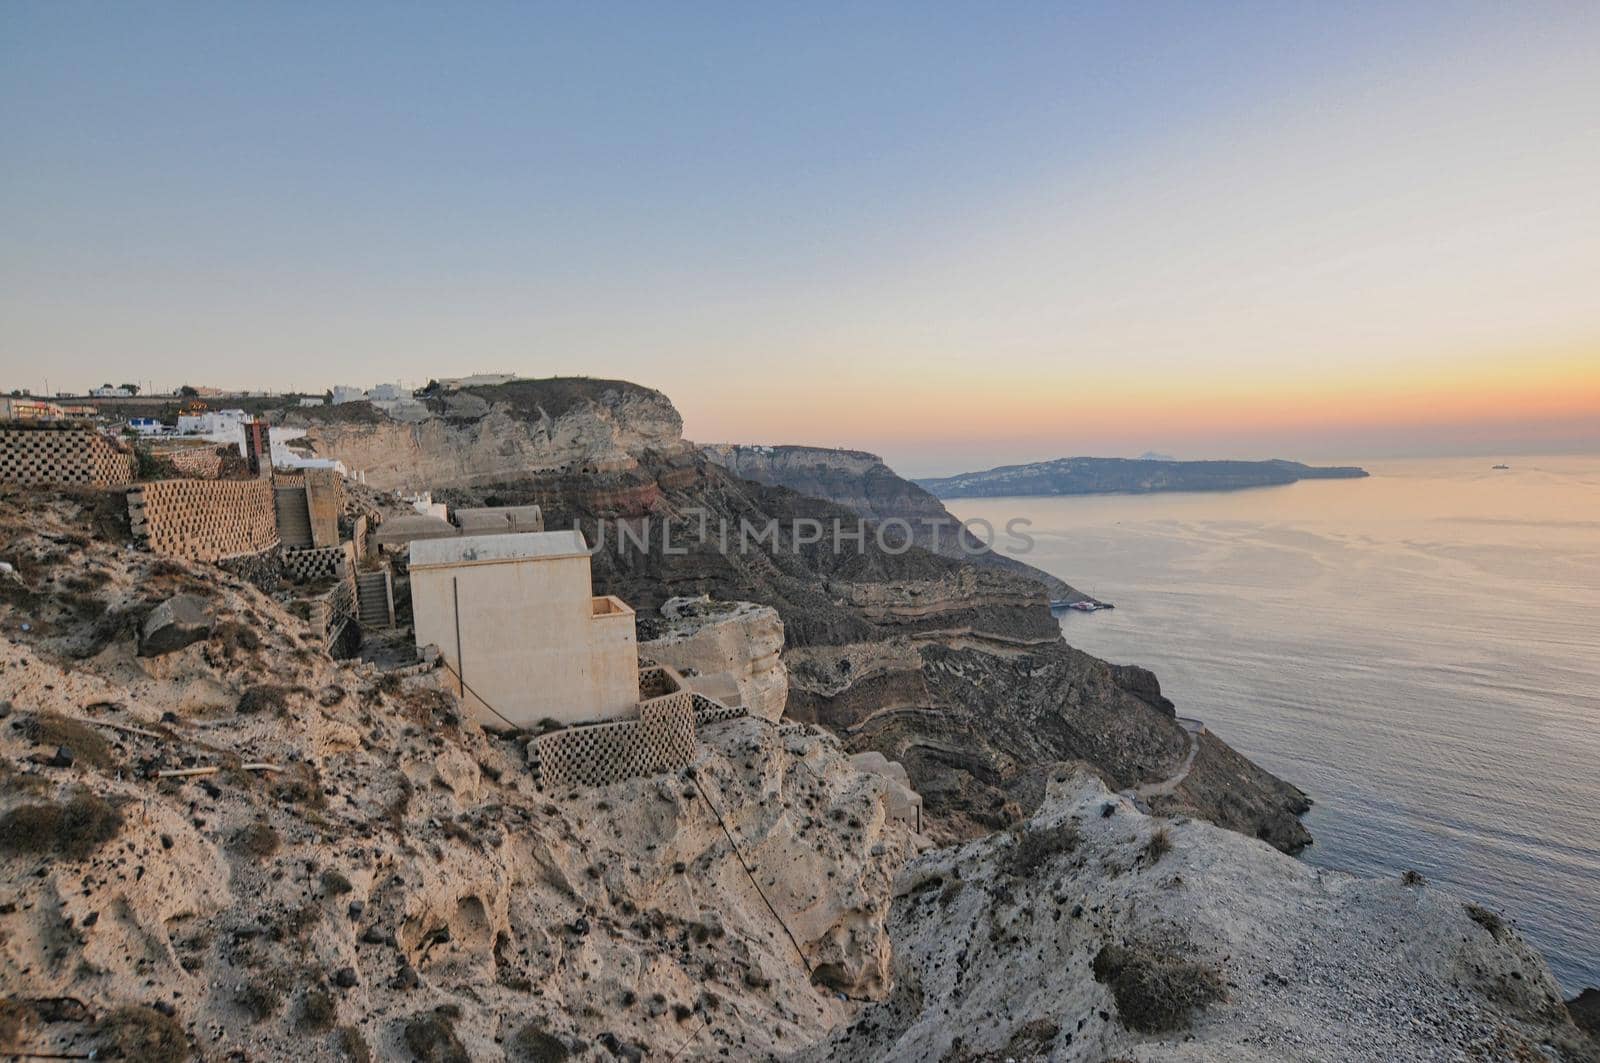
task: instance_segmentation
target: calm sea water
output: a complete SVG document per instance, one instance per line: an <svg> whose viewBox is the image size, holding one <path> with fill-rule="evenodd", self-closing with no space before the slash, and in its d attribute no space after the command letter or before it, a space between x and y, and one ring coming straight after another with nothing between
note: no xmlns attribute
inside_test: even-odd
<svg viewBox="0 0 1600 1063"><path fill-rule="evenodd" d="M1373 876L1409 869L1502 912L1543 952L1567 991L1600 984L1600 457L1509 458L1510 471L1492 471L1490 459L1362 462L1373 477L1223 493L963 500L949 506L961 518L1030 518L1037 544L1025 559L1118 606L1114 611L1063 618L1066 640L1100 657L1152 667L1177 706L1262 765L1305 789L1317 804L1305 819L1315 838L1308 861Z"/></svg>

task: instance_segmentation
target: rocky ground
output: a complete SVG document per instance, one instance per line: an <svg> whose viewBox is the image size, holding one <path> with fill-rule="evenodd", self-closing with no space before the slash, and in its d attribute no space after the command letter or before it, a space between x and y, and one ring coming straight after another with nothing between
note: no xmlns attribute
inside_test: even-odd
<svg viewBox="0 0 1600 1063"><path fill-rule="evenodd" d="M535 790L516 737L492 737L468 722L430 674L401 678L310 649L297 620L257 587L212 568L155 558L114 537L91 538L81 530L100 513L97 496L15 496L0 529L0 555L17 573L0 591L0 979L6 990L0 1033L14 1049L175 1060L189 1047L203 1059L516 1059L773 1056L805 1046L889 987L889 883L916 840L884 817L881 778L852 770L836 740L820 732L782 737L769 721L748 717L703 728L701 758L692 770L578 794ZM200 600L200 611L163 607L176 596ZM160 772L213 768L215 772L162 778Z"/></svg>
<svg viewBox="0 0 1600 1063"><path fill-rule="evenodd" d="M398 674L330 658L277 598L219 568L157 558L131 544L114 494L14 491L0 511L0 708L0 1051L136 1060L412 1059L422 1061L591 1059L1100 1060L1456 1059L1595 1060L1595 1046L1571 1023L1544 965L1500 916L1414 881L1372 882L1315 870L1242 833L1192 819L1148 817L1104 786L1186 759L1183 729L1147 763L1149 736L1117 731L1109 716L1167 719L1171 710L1148 675L1095 662L1048 661L1027 648L969 658L958 640L899 650L922 658L935 695L952 706L983 686L1061 670L1066 716L1042 701L1006 723L1022 732L1064 727L1103 763L1038 766L1058 745L1010 752L1037 793L1033 816L980 839L936 850L885 815L886 779L851 767L850 737L748 717L705 726L693 769L584 792L540 792L526 770L520 736L489 735L465 719L434 673ZM779 677L770 609L706 605L662 621L664 640L711 669L751 655L740 677L766 697ZM1223 786L1244 768L1202 748L1184 785ZM853 674L884 666L876 643L847 660Z"/></svg>
<svg viewBox="0 0 1600 1063"><path fill-rule="evenodd" d="M1047 798L1034 816L1018 827L960 847L924 853L899 874L890 925L895 955L895 991L801 1058L870 1061L1131 1060L1194 1061L1595 1060L1600 1047L1573 1025L1542 960L1500 916L1416 880L1371 881L1316 869L1262 844L1202 822L1147 816L1107 790L1092 770L1060 769L1049 780Z"/></svg>

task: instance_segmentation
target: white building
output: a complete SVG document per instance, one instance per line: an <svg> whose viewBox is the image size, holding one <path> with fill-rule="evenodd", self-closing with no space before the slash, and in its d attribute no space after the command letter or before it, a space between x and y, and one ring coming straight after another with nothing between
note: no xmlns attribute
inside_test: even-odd
<svg viewBox="0 0 1600 1063"><path fill-rule="evenodd" d="M395 401L411 398L410 391L397 384L384 383L375 386L367 392L367 398L374 403L380 402Z"/></svg>
<svg viewBox="0 0 1600 1063"><path fill-rule="evenodd" d="M242 447L243 440L243 425L251 418L240 408L192 414L180 414L177 421L177 434L189 436L217 437L214 442L234 442L236 438Z"/></svg>
<svg viewBox="0 0 1600 1063"><path fill-rule="evenodd" d="M367 396L365 390L360 388L340 385L332 388L332 403L336 405L365 400Z"/></svg>
<svg viewBox="0 0 1600 1063"><path fill-rule="evenodd" d="M165 434L171 430L157 418L138 417L129 419L128 428L139 436L153 436Z"/></svg>
<svg viewBox="0 0 1600 1063"><path fill-rule="evenodd" d="M614 596L592 596L589 549L579 531L562 531L421 539L410 543L411 590L416 644L437 646L445 663L463 686L462 703L487 726L532 728L547 718L568 725L637 716L640 694L634 611Z"/></svg>
<svg viewBox="0 0 1600 1063"><path fill-rule="evenodd" d="M299 407L316 407L325 405L326 400L322 397L301 397L298 401Z"/></svg>
<svg viewBox="0 0 1600 1063"><path fill-rule="evenodd" d="M131 398L132 392L126 388L107 385L91 389L89 393L92 398Z"/></svg>

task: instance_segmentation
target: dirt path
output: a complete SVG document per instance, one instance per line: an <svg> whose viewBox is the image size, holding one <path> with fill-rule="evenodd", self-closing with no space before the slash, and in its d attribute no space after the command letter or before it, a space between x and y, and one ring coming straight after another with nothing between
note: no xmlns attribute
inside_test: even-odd
<svg viewBox="0 0 1600 1063"><path fill-rule="evenodd" d="M1168 778L1155 782L1142 784L1123 793L1139 799L1170 794L1188 777L1198 752L1200 735L1205 732L1205 726L1200 720L1178 716L1178 721L1188 734L1189 740L1188 752L1179 770Z"/></svg>

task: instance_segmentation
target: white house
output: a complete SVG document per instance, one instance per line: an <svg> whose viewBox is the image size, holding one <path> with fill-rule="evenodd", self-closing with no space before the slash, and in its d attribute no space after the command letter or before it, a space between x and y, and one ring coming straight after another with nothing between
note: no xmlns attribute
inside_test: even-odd
<svg viewBox="0 0 1600 1063"><path fill-rule="evenodd" d="M143 417L129 418L128 428L139 436L153 436L167 433L170 429L157 418Z"/></svg>
<svg viewBox="0 0 1600 1063"><path fill-rule="evenodd" d="M483 722L492 726L532 727L547 719L570 725L636 716L640 694L634 611L616 597L592 595L589 550L580 532L570 530L427 539L411 542L409 558L416 644L435 645L461 685L462 702Z"/></svg>
<svg viewBox="0 0 1600 1063"><path fill-rule="evenodd" d="M131 397L132 393L129 389L122 387L115 387L107 385L90 389L90 396L96 398L124 398Z"/></svg>
<svg viewBox="0 0 1600 1063"><path fill-rule="evenodd" d="M238 442L243 445L243 424L251 418L240 408L193 414L180 414L177 423L177 434L209 437L216 437L217 442Z"/></svg>

